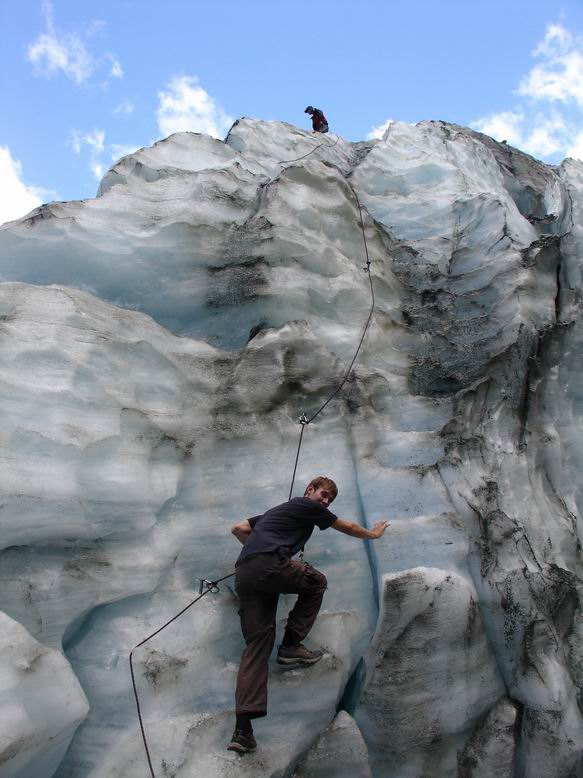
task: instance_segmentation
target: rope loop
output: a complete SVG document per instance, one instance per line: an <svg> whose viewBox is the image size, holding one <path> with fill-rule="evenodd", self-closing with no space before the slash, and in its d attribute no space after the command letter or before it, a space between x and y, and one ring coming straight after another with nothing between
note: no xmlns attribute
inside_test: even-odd
<svg viewBox="0 0 583 778"><path fill-rule="evenodd" d="M334 148L338 142L341 136L337 135L337 137L334 143L330 144L326 141L324 141L307 153L297 158L289 160L283 160L278 162L277 164L282 165L299 161L304 159L309 156L317 150L322 147Z"/></svg>
<svg viewBox="0 0 583 778"><path fill-rule="evenodd" d="M301 416L299 417L298 422L301 425L308 425L310 422L305 412L302 412Z"/></svg>

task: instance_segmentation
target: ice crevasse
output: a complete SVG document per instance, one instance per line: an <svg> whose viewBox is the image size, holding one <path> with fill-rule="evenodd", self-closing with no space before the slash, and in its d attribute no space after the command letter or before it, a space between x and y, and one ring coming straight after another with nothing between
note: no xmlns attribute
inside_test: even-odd
<svg viewBox="0 0 583 778"><path fill-rule="evenodd" d="M141 778L148 773L126 662L130 649L195 598L201 578L213 580L231 571L239 549L229 526L286 499L299 435L298 417L319 407L345 375L371 306L361 216L375 294L375 309L357 363L342 392L305 431L294 494L320 472L334 478L341 488L333 511L368 526L385 517L392 523L384 538L370 545L334 532L315 533L307 548L309 560L328 577L328 592L309 642L326 647L325 659L309 670L270 671L270 714L255 725L260 749L242 759L224 749L233 724L233 691L242 644L235 594L226 583L136 653L137 681L154 768L159 776L339 778L564 777L583 774L581 538L583 439L582 353L583 165L571 159L552 167L469 129L441 122L393 123L382 140L357 143L307 133L286 123L240 119L224 141L181 132L120 160L109 170L93 200L48 204L0 228L0 409L0 620L0 778ZM283 596L277 624L281 629L290 600Z"/></svg>

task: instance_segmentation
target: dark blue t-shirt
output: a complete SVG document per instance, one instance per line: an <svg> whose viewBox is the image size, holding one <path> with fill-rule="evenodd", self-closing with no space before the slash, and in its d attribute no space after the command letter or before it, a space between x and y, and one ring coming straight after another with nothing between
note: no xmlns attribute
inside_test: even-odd
<svg viewBox="0 0 583 778"><path fill-rule="evenodd" d="M236 564L249 557L262 553L278 551L290 557L297 553L305 545L312 533L315 525L321 530L325 530L336 521L337 516L320 504L306 497L297 497L287 502L272 508L262 515L248 519L252 528L252 532L245 544Z"/></svg>

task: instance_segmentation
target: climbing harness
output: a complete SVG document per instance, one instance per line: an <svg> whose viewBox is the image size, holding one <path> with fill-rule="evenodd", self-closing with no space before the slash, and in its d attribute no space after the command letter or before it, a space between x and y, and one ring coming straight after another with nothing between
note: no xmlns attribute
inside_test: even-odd
<svg viewBox="0 0 583 778"><path fill-rule="evenodd" d="M364 326L362 334L352 360L341 381L324 403L310 416L303 412L298 421L301 427L288 500L291 499L299 460L303 437L305 428L314 421L341 390L346 382L357 358L374 313L375 301L374 291L370 269L371 261L369 257L361 206L357 193L351 183L347 181L357 203L366 259L366 263L363 269L368 275L371 294L371 308ZM200 579L199 588L199 595L178 613L133 648L130 652L129 657L130 671L136 707L143 743L149 767L151 778L156 778L147 741L133 666L133 653L175 621L194 605L209 593L216 593L220 591L219 583L235 576L235 572L215 580ZM322 146L327 146L331 148L338 143L339 135L334 144L321 143L305 155L295 160L281 160L278 164L285 164L298 161L305 158ZM300 553L300 559L303 559L304 548Z"/></svg>

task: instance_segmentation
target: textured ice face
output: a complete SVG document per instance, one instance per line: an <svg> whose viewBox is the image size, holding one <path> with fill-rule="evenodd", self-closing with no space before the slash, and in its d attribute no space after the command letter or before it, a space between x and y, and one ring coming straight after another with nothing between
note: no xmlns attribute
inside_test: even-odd
<svg viewBox="0 0 583 778"><path fill-rule="evenodd" d="M362 281L363 247L357 203L343 175L335 166L322 162L323 148L299 166L276 166L278 175L272 178L258 165L219 141L190 133L180 133L119 162L105 177L101 196L89 201L43 206L23 221L3 227L0 278L38 284L56 283L83 289L120 306L141 310L178 334L187 334L228 348L243 346L253 328L284 325L289 320L309 317L312 328L323 335L330 347L338 345L338 329L345 329L348 351L360 327L369 294ZM383 253L387 238L368 220L370 251ZM289 126L276 123L270 134L290 151ZM391 270L378 264L384 281L378 293L391 297ZM236 131L254 135L257 122L248 127L243 122L232 131L228 141L234 143ZM338 314L332 319L319 311L332 302ZM311 136L299 132L309 151L318 148Z"/></svg>
<svg viewBox="0 0 583 778"><path fill-rule="evenodd" d="M362 697L357 719L366 734L375 774L413 776L429 774L437 757L441 774L455 774L458 751L468 729L475 727L504 693L504 685L498 672L494 655L489 647L475 592L466 578L442 569L420 567L383 577L382 606L376 634L369 651L367 685Z"/></svg>
<svg viewBox="0 0 583 778"><path fill-rule="evenodd" d="M305 431L294 494L318 473L332 477L341 487L333 512L366 525L387 517L392 523L384 538L368 545L332 531L313 533L308 558L329 580L323 609L309 640L326 648L324 660L311 670L271 671L269 716L255 724L260 750L242 760L224 750L231 729L235 675L242 645L235 596L226 583L134 654L146 729L158 774L269 776L298 769L298 776L346 774L392 778L421 775L491 774L493 763L502 774L572 775L581 754L580 470L583 458L580 381L583 166L571 160L554 169L475 132L440 122L392 125L382 141L352 145L332 134L322 138L282 123L242 119L224 141L182 132L122 160L105 176L96 200L53 204L0 229L1 491L0 607L42 646L65 650L56 672L66 689L74 671L91 709L63 755L84 710L79 699L55 718L55 735L37 724L39 754L57 739L45 772L64 778L143 776L147 767L136 720L127 662L128 651L195 598L200 578L213 579L230 572L238 551L230 525L287 499L303 410L310 416L332 392L352 357L371 303L359 207L360 200L375 293L375 312L354 372L339 397ZM12 733L2 745L26 778L38 768L35 754ZM9 701L19 699L17 670L3 659ZM283 596L277 622L280 631L292 600Z"/></svg>
<svg viewBox="0 0 583 778"><path fill-rule="evenodd" d="M366 744L353 718L344 711L340 711L326 730L322 733L317 742L310 750L294 773L294 778L371 778L372 774L368 760L368 753Z"/></svg>
<svg viewBox="0 0 583 778"><path fill-rule="evenodd" d="M33 778L40 775L51 775L58 767L78 725L88 713L87 700L79 683L66 660L59 651L51 649L35 640L23 627L5 614L0 612L0 687L1 691L0 712L2 731L0 738L0 774L5 778Z"/></svg>

